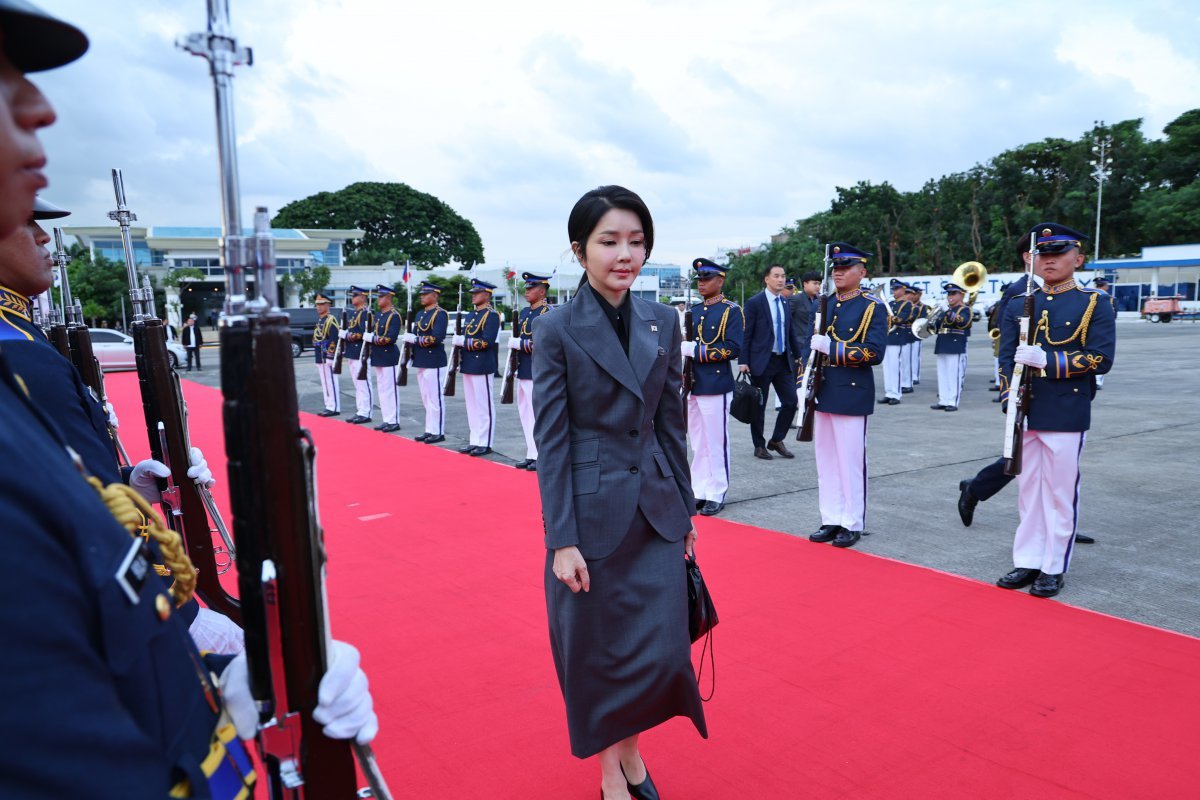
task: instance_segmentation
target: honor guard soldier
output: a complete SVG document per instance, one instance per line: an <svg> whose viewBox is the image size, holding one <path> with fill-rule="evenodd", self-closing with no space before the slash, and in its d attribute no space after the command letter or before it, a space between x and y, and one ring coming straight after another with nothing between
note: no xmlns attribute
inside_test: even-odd
<svg viewBox="0 0 1200 800"><path fill-rule="evenodd" d="M438 304L441 288L435 284L424 281L419 290L419 297L422 308L414 319L414 332L405 334L404 338L412 347L412 365L417 368L417 377L420 394L425 413L425 431L414 440L431 444L445 441L444 424L445 410L442 390L448 361L444 346L449 316Z"/></svg>
<svg viewBox="0 0 1200 800"><path fill-rule="evenodd" d="M344 358L348 363L355 389L356 414L347 421L353 424L370 423L374 402L369 376L364 374L363 380L359 379L365 335L369 330L372 319L368 291L358 286L351 285L348 290L353 310L348 319L346 329L338 334L345 339Z"/></svg>
<svg viewBox="0 0 1200 800"><path fill-rule="evenodd" d="M866 450L867 438L867 419L874 409L873 366L882 363L888 328L888 307L880 300L860 289L861 280L866 276L866 262L873 254L839 241L830 245L835 293L826 300L829 319L822 321L824 329L811 336L812 358L821 354L827 359L821 386L815 397L814 442L822 526L808 538L815 542L829 542L838 547L849 547L858 542L864 529L867 504Z"/></svg>
<svg viewBox="0 0 1200 800"><path fill-rule="evenodd" d="M1111 284L1109 278L1103 274L1096 277L1093 282L1094 289L1102 292L1108 296L1115 315L1117 310L1117 306L1115 297L1111 291ZM1098 391L1103 388L1106 376L1102 374L1096 376L1096 387Z"/></svg>
<svg viewBox="0 0 1200 800"><path fill-rule="evenodd" d="M938 379L938 402L930 407L935 410L958 411L967 363L967 343L972 323L972 309L964 303L965 289L953 283L948 282L941 285L947 296L948 308L943 314L939 322L935 347Z"/></svg>
<svg viewBox="0 0 1200 800"><path fill-rule="evenodd" d="M905 353L906 334L914 316L914 307L904 297L907 286L904 282L894 278L889 282L893 299L887 303L888 321L883 367L885 395L878 403L894 405L900 404L904 374L911 368L911 362L906 363L902 357Z"/></svg>
<svg viewBox="0 0 1200 800"><path fill-rule="evenodd" d="M459 451L474 456L481 456L492 452L495 418L495 400L493 390L493 380L498 364L496 344L500 329L500 317L490 304L495 285L473 278L470 293L474 308L465 318L462 332L453 338L454 345L461 348L461 366L470 434L469 444Z"/></svg>
<svg viewBox="0 0 1200 800"><path fill-rule="evenodd" d="M910 348L910 373L913 385L919 385L921 377L921 352L922 340L914 335ZM914 310L913 323L918 319L928 318L933 309L923 301L923 288L915 284L910 284L913 292L913 301Z"/></svg>
<svg viewBox="0 0 1200 800"><path fill-rule="evenodd" d="M518 369L516 379L516 397L519 415L527 447L526 459L516 464L517 468L535 472L538 453L534 439L533 382L532 377L533 347L532 328L534 319L550 311L546 298L551 278L527 272L522 274L525 285L524 296L529 306L521 311L518 318L518 330L513 332L509 345L518 351Z"/></svg>
<svg viewBox="0 0 1200 800"><path fill-rule="evenodd" d="M398 418L397 374L400 358L400 350L397 344L403 333L403 317L394 307L394 289L381 284L375 288L379 310L372 318L372 331L364 335L364 339L371 347L369 358L375 374L377 391L381 411L382 423L374 428L383 432L393 432L400 429Z"/></svg>
<svg viewBox="0 0 1200 800"><path fill-rule="evenodd" d="M316 365L322 388L324 409L318 416L327 417L338 416L340 412L339 376L333 373L332 367L337 343L339 339L339 326L330 311L331 299L327 294L318 293L315 298L315 304L318 311L318 320L313 333L313 346Z"/></svg>
<svg viewBox="0 0 1200 800"><path fill-rule="evenodd" d="M1004 404L1012 399L1010 382L1015 362L1034 371L1022 444L1023 462L1018 481L1020 522L1014 538L1013 569L996 582L1003 588L1016 589L1032 584L1030 594L1050 598L1062 589L1069 564L1079 515L1080 458L1090 423L1090 407L1095 391L1095 378L1110 371L1115 353L1115 313L1107 295L1094 289L1084 289L1075 282L1074 273L1086 261L1080 247L1086 236L1063 225L1047 221L1033 228L1037 253L1032 267L1043 283L1033 294L1033 313L1030 322L1032 344L1020 341L1018 318L1024 313L1021 297L1007 304L1001 328L1001 397Z"/></svg>
<svg viewBox="0 0 1200 800"><path fill-rule="evenodd" d="M740 355L745 323L741 308L722 294L727 267L705 258L697 258L693 264L702 301L692 307L693 340L682 342L682 356L692 359L693 387L688 397L688 431L694 455L691 467L692 488L699 514L707 516L715 515L723 509L730 478L730 454L728 430L729 409L734 387L734 370L731 362Z"/></svg>

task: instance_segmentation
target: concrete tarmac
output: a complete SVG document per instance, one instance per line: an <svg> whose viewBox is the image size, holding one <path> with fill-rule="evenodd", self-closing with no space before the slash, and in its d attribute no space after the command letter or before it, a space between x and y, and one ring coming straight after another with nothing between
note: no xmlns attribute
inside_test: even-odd
<svg viewBox="0 0 1200 800"><path fill-rule="evenodd" d="M1092 426L1082 458L1079 530L1097 538L1097 544L1077 544L1064 589L1057 598L1038 602L1060 602L1200 637L1200 326L1185 321L1163 325L1124 319L1119 322L1115 367L1093 403ZM937 401L933 340L922 345L922 383L897 406L878 406L869 421L867 534L854 549L991 583L1011 568L1012 537L1018 522L1015 482L976 510L973 526L964 528L957 513L958 483L1000 456L1004 421L989 385L992 361L990 339L978 334L970 339L968 369L960 410L952 414L928 408ZM748 426L730 419L732 480L723 519L806 537L820 525L812 445L795 442L793 428L786 443L796 458L754 459ZM508 465L525 458L525 442L514 405L498 407L494 454L483 458ZM316 412L324 408L311 350L295 361L301 410ZM400 389L400 426L398 435L411 438L425 431L414 369L408 386ZM446 442L438 446L456 450L467 443L468 433L461 377L457 397L446 399ZM213 386L219 384L218 352L205 348L205 371L180 375ZM353 389L347 373L341 379L343 418L353 416ZM774 424L773 399L768 401L767 430ZM877 397L882 396L882 374L875 368ZM831 598L830 613L836 613L836 598Z"/></svg>

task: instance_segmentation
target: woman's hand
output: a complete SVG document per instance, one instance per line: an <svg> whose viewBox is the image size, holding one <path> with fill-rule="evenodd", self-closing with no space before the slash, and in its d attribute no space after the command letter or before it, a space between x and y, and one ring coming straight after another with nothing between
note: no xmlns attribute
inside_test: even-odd
<svg viewBox="0 0 1200 800"><path fill-rule="evenodd" d="M695 557L695 545L697 537L697 530L693 527L691 531L686 536L684 540L685 546L685 551L688 556L694 559Z"/></svg>
<svg viewBox="0 0 1200 800"><path fill-rule="evenodd" d="M570 546L556 549L552 567L555 577L562 582L574 593L578 593L581 589L585 592L590 591L590 579L586 563L577 546Z"/></svg>

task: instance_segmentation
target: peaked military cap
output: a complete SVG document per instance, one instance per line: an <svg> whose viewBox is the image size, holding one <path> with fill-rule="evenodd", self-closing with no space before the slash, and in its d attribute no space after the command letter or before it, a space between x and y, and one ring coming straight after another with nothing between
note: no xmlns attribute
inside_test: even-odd
<svg viewBox="0 0 1200 800"><path fill-rule="evenodd" d="M470 289L470 293L481 292L486 292L491 293L495 290L496 286L488 282L477 279L472 279L472 283Z"/></svg>
<svg viewBox="0 0 1200 800"><path fill-rule="evenodd" d="M965 293L965 289L962 287L952 282L944 282L940 287L948 294L954 292L961 293Z"/></svg>
<svg viewBox="0 0 1200 800"><path fill-rule="evenodd" d="M843 242L832 242L830 246L830 255L834 269L850 267L859 264L865 264L874 254L860 249L850 244Z"/></svg>
<svg viewBox="0 0 1200 800"><path fill-rule="evenodd" d="M797 284L796 278L788 275L786 282L786 287L794 290L796 288Z"/></svg>
<svg viewBox="0 0 1200 800"><path fill-rule="evenodd" d="M907 284L899 279L894 278L889 281L889 288L893 291L898 288L907 288Z"/></svg>
<svg viewBox="0 0 1200 800"><path fill-rule="evenodd" d="M44 12L25 0L0 0L0 42L7 57L22 72L33 72L51 69L67 64L79 58L87 51L89 44L87 37L81 30Z"/></svg>
<svg viewBox="0 0 1200 800"><path fill-rule="evenodd" d="M1111 285L1111 280L1107 276L1103 275L1097 275L1093 280L1093 285Z"/></svg>
<svg viewBox="0 0 1200 800"><path fill-rule="evenodd" d="M329 304L333 301L331 299L328 295L318 292L314 299L314 304Z"/></svg>
<svg viewBox="0 0 1200 800"><path fill-rule="evenodd" d="M69 216L71 212L61 208L38 196L35 200L32 217L35 220L40 220L57 219Z"/></svg>
<svg viewBox="0 0 1200 800"><path fill-rule="evenodd" d="M369 294L368 290L365 289L356 285L351 285L348 290L348 293L352 296L356 294Z"/></svg>
<svg viewBox="0 0 1200 800"><path fill-rule="evenodd" d="M421 284L419 291L420 294L435 293L441 294L442 289L440 286L426 281Z"/></svg>
<svg viewBox="0 0 1200 800"><path fill-rule="evenodd" d="M395 294L394 289L388 286L381 284L379 284L375 287L375 291L378 296L390 296Z"/></svg>
<svg viewBox="0 0 1200 800"><path fill-rule="evenodd" d="M549 286L550 282L550 278L547 276L542 276L529 272L524 272L521 276L526 285L526 288L532 288L539 285Z"/></svg>
<svg viewBox="0 0 1200 800"><path fill-rule="evenodd" d="M1044 222L1034 226L1030 233L1036 235L1036 245L1038 253L1054 254L1063 252L1072 248L1081 248L1081 242L1087 239L1086 235L1068 227L1054 222Z"/></svg>
<svg viewBox="0 0 1200 800"><path fill-rule="evenodd" d="M723 276L728 272L728 266L724 266L706 258L695 258L692 263L692 267L699 278L712 277L718 275Z"/></svg>

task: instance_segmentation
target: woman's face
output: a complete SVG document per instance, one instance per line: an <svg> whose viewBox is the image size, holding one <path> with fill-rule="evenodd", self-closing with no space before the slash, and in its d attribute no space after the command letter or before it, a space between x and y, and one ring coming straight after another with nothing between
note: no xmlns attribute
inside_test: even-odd
<svg viewBox="0 0 1200 800"><path fill-rule="evenodd" d="M53 109L41 93L8 59L0 49L0 199L0 236L6 236L27 222L31 215L35 193L49 184L43 171L46 160L36 134L37 130L53 123L55 116Z"/></svg>
<svg viewBox="0 0 1200 800"><path fill-rule="evenodd" d="M640 219L634 212L623 209L610 209L600 220L584 244L581 257L579 243L573 243L577 256L587 272L591 283L611 294L618 294L627 290L638 276L646 258L646 240Z"/></svg>

